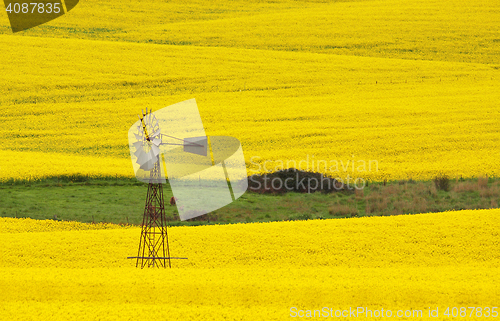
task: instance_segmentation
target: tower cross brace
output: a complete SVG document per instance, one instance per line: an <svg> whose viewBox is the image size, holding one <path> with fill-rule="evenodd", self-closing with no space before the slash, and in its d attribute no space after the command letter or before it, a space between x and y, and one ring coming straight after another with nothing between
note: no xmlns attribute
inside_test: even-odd
<svg viewBox="0 0 500 321"><path fill-rule="evenodd" d="M168 239L163 192L163 188L160 180L161 174L159 159L151 171L144 211L141 235L137 258L136 267L141 266L141 268L148 267L161 267L166 268L167 266L171 268L171 262Z"/></svg>

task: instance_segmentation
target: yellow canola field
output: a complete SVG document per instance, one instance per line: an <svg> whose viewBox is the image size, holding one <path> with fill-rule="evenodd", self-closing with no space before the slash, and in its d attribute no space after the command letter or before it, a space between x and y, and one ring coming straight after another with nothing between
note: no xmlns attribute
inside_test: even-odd
<svg viewBox="0 0 500 321"><path fill-rule="evenodd" d="M420 0L323 1L289 0L262 1L258 0L211 1L195 0L173 0L165 2L122 0L110 4L101 0L88 0L80 3L71 13L38 27L24 31L20 36L55 38L70 38L183 46L222 47L321 53L374 57L483 63L497 65L500 52L498 2L490 0L469 0L465 6L461 0ZM11 35L7 15L0 15L0 34Z"/></svg>
<svg viewBox="0 0 500 321"><path fill-rule="evenodd" d="M498 143L500 139L498 102L500 98L498 72L486 65L467 63L421 61L225 48L188 47L81 40L0 36L2 46L1 59L14 62L0 67L3 76L0 80L1 101L0 118L0 179L22 179L70 174L113 176L133 176L126 133L141 110L147 107L154 110L195 97L208 135L227 135L237 137L242 143L249 175L295 166L343 178L347 177L373 180L396 179L429 179L440 173L455 177L500 176L498 164ZM40 47L38 51L26 49L32 46ZM19 72L27 74L20 80Z"/></svg>
<svg viewBox="0 0 500 321"><path fill-rule="evenodd" d="M0 180L78 174L104 176L133 176L127 143L127 130L136 120L136 114L147 107L155 110L186 99L196 98L208 135L232 135L242 142L249 175L294 166L321 172L335 177L374 180L429 179L441 173L454 177L500 176L498 164L500 80L498 58L500 51L498 2L471 0L465 5L459 0L435 1L431 0L317 1L227 1L175 0L164 2L122 0L115 2L88 0L58 19L21 33L11 34L6 13L0 16L0 122Z"/></svg>
<svg viewBox="0 0 500 321"><path fill-rule="evenodd" d="M188 257L188 260L173 261L173 269L137 269L127 257L135 254L140 233L140 228L106 228L102 226L24 219L0 218L0 319L11 320L41 319L48 320L149 320L153 319L172 320L283 320L300 310L340 311L361 307L375 311L422 311L421 317L400 318L408 320L449 320L443 315L447 307L481 307L483 311L498 305L500 294L498 279L500 258L499 247L500 210L478 210L388 217L367 217L363 218L168 228L172 256ZM428 318L429 309L439 309L439 318ZM345 319L366 319L366 313L360 315ZM477 315L467 319L485 319Z"/></svg>

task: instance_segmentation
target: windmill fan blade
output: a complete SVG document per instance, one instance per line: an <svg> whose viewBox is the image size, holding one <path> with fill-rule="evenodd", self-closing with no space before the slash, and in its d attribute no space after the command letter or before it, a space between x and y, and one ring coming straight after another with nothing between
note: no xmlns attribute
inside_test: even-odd
<svg viewBox="0 0 500 321"><path fill-rule="evenodd" d="M139 155L137 157L137 164L141 165L141 169L142 167L142 163L143 165L146 161L147 163L147 157L145 153L139 153Z"/></svg>
<svg viewBox="0 0 500 321"><path fill-rule="evenodd" d="M146 162L146 163L140 166L140 169L147 171L152 169L154 165L154 163L150 162Z"/></svg>
<svg viewBox="0 0 500 321"><path fill-rule="evenodd" d="M161 130L159 129L152 135L150 136L154 137L158 136L161 132Z"/></svg>
<svg viewBox="0 0 500 321"><path fill-rule="evenodd" d="M141 169L143 165L149 160L148 158L148 154L147 154L143 152L142 153L141 152L139 156L138 154L137 163L142 166L141 167Z"/></svg>
<svg viewBox="0 0 500 321"><path fill-rule="evenodd" d="M160 152L160 148L153 144L151 145L153 153L155 157L158 156Z"/></svg>
<svg viewBox="0 0 500 321"><path fill-rule="evenodd" d="M142 141L143 139L143 137L141 135L134 133L135 136L138 141Z"/></svg>
<svg viewBox="0 0 500 321"><path fill-rule="evenodd" d="M143 154L144 154L144 150L141 148L143 147L139 148L134 152L134 154L138 159L142 153Z"/></svg>
<svg viewBox="0 0 500 321"><path fill-rule="evenodd" d="M159 138L154 138L152 142L153 144L154 145L159 146L162 142L163 141Z"/></svg>
<svg viewBox="0 0 500 321"><path fill-rule="evenodd" d="M151 170L156 162L157 158L158 157L154 156L153 151L150 151L150 152L146 154L148 159L148 160L139 167L143 169L144 170Z"/></svg>
<svg viewBox="0 0 500 321"><path fill-rule="evenodd" d="M152 149L147 153L148 161L148 162L155 161L156 159L156 155L155 157L154 153Z"/></svg>
<svg viewBox="0 0 500 321"><path fill-rule="evenodd" d="M143 164L139 167L144 170L149 170L150 168L150 162L147 162Z"/></svg>

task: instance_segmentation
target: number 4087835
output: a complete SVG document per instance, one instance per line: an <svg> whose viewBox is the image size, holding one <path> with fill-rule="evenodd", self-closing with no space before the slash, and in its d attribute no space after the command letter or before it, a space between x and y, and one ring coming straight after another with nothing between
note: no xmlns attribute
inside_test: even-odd
<svg viewBox="0 0 500 321"><path fill-rule="evenodd" d="M6 11L10 13L26 13L24 14L31 13L35 13L42 14L46 13L48 14L53 13L57 13L56 14L61 12L61 3L9 3L7 7L6 6Z"/></svg>

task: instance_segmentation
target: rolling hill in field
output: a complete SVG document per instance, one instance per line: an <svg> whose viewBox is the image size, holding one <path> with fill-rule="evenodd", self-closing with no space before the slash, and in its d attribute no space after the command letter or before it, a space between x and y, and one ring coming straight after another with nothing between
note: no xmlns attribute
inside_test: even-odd
<svg viewBox="0 0 500 321"><path fill-rule="evenodd" d="M94 319L109 320L149 320L153 318L203 320L282 320L291 317L293 307L302 311L327 308L333 311L361 307L372 310L390 310L394 317L398 311L414 313L414 319L428 319L429 309L439 308L439 317L432 320L449 320L444 314L447 307L480 307L485 316L488 307L491 316L500 292L499 282L492 282L499 274L499 210L481 210L389 217L369 217L356 219L303 221L192 227L174 227L168 230L172 255L185 257L189 260L172 260L172 269L137 269L127 257L135 254L140 228L110 225L0 218L0 273L2 317L11 320L26 320L27 315L35 319L68 320ZM356 319L371 319L360 313ZM466 319L484 319L477 314Z"/></svg>
<svg viewBox="0 0 500 321"><path fill-rule="evenodd" d="M294 1L260 2L180 2L157 3L122 1L111 4L99 1L84 1L66 15L42 26L12 36L6 15L0 21L1 64L0 94L0 117L4 125L0 131L0 179L23 179L70 174L102 176L132 176L126 134L141 107L157 109L190 98L196 98L208 135L232 135L242 142L249 175L301 164L303 168L343 178L349 176L381 181L385 179L429 179L440 173L455 177L498 176L499 66L500 41L498 5L473 0L464 6L455 1L369 1L335 2ZM361 166L371 161L377 166Z"/></svg>
<svg viewBox="0 0 500 321"><path fill-rule="evenodd" d="M425 0L321 1L121 1L82 0L73 10L52 22L12 35L6 14L0 14L0 181L24 180L58 176L133 177L126 134L142 108L157 109L195 97L208 135L229 135L241 140L249 175L293 167L343 178L348 177L379 181L404 179L427 180L439 175L455 177L458 186L476 198L497 206L495 189L479 188L480 183L458 183L460 177L499 176L500 64L500 4L490 1ZM431 319L428 312L439 308L438 321L457 316L473 320L496 315L499 294L499 209L398 216L168 228L172 255L189 259L174 261L172 270L138 269L127 256L135 255L141 229L131 226L23 219L0 218L0 318L11 320L140 320L163 319L214 320L282 320L293 316L293 311L325 311L333 314L354 308L410 313L405 319ZM23 193L31 198L9 197L10 214L21 205L29 211L39 205L28 203L40 194ZM459 195L417 185L434 196L433 202ZM75 195L69 195L54 201L65 212ZM401 193L400 204L410 203L405 193ZM407 184L386 188L407 191ZM364 195L353 194L352 198L362 200Z"/></svg>

